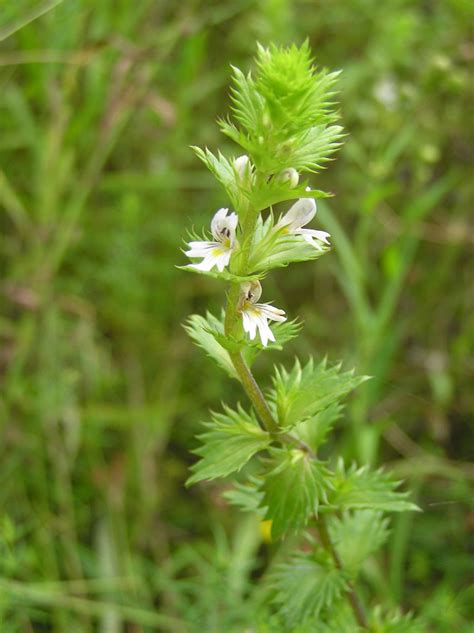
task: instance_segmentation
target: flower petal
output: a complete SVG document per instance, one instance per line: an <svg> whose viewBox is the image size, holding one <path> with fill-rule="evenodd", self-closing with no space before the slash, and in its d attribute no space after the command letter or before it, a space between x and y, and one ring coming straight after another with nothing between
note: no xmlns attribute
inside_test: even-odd
<svg viewBox="0 0 474 633"><path fill-rule="evenodd" d="M247 311L242 311L243 323L244 330L249 334L249 338L252 340L255 338L257 325L256 321L253 315Z"/></svg>
<svg viewBox="0 0 474 633"><path fill-rule="evenodd" d="M319 240L329 245L330 244L328 240L330 236L329 232L324 231L309 229L299 229L301 230L299 232L303 235L310 235Z"/></svg>
<svg viewBox="0 0 474 633"><path fill-rule="evenodd" d="M215 214L211 222L211 231L214 238L218 241L222 241L225 239L229 239L232 246L234 245L236 228L238 223L238 215L232 212L227 218L228 208L221 208Z"/></svg>
<svg viewBox="0 0 474 633"><path fill-rule="evenodd" d="M190 264L189 267L199 270L207 272L211 270L216 264L215 257L214 257L210 255L206 257L199 263L194 264Z"/></svg>
<svg viewBox="0 0 474 633"><path fill-rule="evenodd" d="M225 267L229 264L229 262L231 255L232 251L233 250L229 249L219 254L221 255L215 255L216 266L217 266L219 272L223 272Z"/></svg>
<svg viewBox="0 0 474 633"><path fill-rule="evenodd" d="M321 231L309 229L300 229L294 232L300 235L305 239L306 243L307 242L319 250L322 250L321 245L313 240L317 240L326 244L330 245L328 239L331 235L325 231Z"/></svg>
<svg viewBox="0 0 474 633"><path fill-rule="evenodd" d="M204 241L194 241L189 243L190 250L185 251L185 255L191 258L198 257L206 257L212 250L221 246L218 242Z"/></svg>
<svg viewBox="0 0 474 633"><path fill-rule="evenodd" d="M308 224L314 217L317 209L315 200L311 198L301 198L278 220L278 226L288 226L288 231L293 232Z"/></svg>
<svg viewBox="0 0 474 633"><path fill-rule="evenodd" d="M282 310L277 308L270 304L256 304L254 308L258 308L261 313L268 319L276 321L282 322L286 320L285 312Z"/></svg>
<svg viewBox="0 0 474 633"><path fill-rule="evenodd" d="M229 215L228 220L228 226L231 232L231 239L235 238L235 233L237 228L238 222L238 215L234 212L233 212Z"/></svg>
<svg viewBox="0 0 474 633"><path fill-rule="evenodd" d="M258 317L257 325L261 341L264 346L267 346L269 340L275 342L275 337L269 326L266 318L262 314Z"/></svg>

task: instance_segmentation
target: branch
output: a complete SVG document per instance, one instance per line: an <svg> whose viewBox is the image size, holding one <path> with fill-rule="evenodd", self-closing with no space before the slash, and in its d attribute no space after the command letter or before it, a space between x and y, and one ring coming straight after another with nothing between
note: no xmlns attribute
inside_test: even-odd
<svg viewBox="0 0 474 633"><path fill-rule="evenodd" d="M333 559L336 566L339 570L343 569L342 561L331 539L324 516L320 515L317 520L319 535L320 533L321 542L323 546ZM369 626L362 603L352 583L348 583L348 587L347 596L356 620L361 627L368 630Z"/></svg>

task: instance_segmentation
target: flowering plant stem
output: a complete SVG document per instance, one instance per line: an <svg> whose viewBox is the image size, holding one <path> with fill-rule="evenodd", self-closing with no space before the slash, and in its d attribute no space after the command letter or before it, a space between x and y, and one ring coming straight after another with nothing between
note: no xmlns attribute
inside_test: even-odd
<svg viewBox="0 0 474 633"><path fill-rule="evenodd" d="M271 435L275 437L280 437L281 433L261 390L252 373L242 356L240 352L231 354L231 359L245 391L256 411L265 429Z"/></svg>
<svg viewBox="0 0 474 633"><path fill-rule="evenodd" d="M341 128L332 124L338 116L333 110L332 87L337 75L314 71L308 45L299 48L259 50L258 68L260 83L234 69L233 111L243 130L226 120L220 120L221 129L249 153L232 159L195 147L195 151L225 188L234 210L220 208L211 220L211 236L192 234L186 254L194 262L183 268L229 282L223 321L208 313L205 318L194 314L185 326L191 336L231 377L239 380L251 403L250 413L239 404L234 409L223 403L223 413L213 412L195 452L201 459L192 466L187 485L235 475L236 487L224 494L230 502L256 514L270 524L270 540L284 544L286 535L299 533L311 542L308 525L316 525L321 547L294 552L286 563L276 565L269 576L273 599L267 607L272 623L274 614L282 628L271 630L286 631L305 624L320 632L320 622L328 633L344 630L373 630L392 633L391 623L403 623L396 633L410 633L410 617L388 614L387 628L378 627L385 617L377 606L366 614L354 585L364 562L388 537L387 523L382 512L416 510L403 493L394 490L399 484L381 471L370 472L367 467L345 467L341 457L334 465L319 458L319 449L341 415L341 400L366 379L323 360L317 364L311 359L303 366L297 359L291 371L280 365L274 368L273 385L265 396L251 370L253 360L266 349L276 349L296 335L299 328L295 321L287 321L284 310L259 300L262 294L261 278L274 268L315 259L329 251L328 232L306 227L317 214L315 198L327 195L300 182L300 173L315 173L340 144ZM274 205L296 199L290 208L275 221ZM256 467L246 476L245 467L251 459Z"/></svg>
<svg viewBox="0 0 474 633"><path fill-rule="evenodd" d="M251 371L240 352L230 353L230 358L245 391L253 405L265 429L272 435L278 435L279 428L263 395ZM249 250L251 241L257 220L258 212L248 206L245 211L241 210L239 214L243 217L241 235L241 248L238 259L233 269L236 274L243 275L247 274ZM225 315L225 332L228 337L234 335L239 323L238 307L240 299L240 289L238 284L232 284L228 293ZM261 175L256 173L257 178Z"/></svg>

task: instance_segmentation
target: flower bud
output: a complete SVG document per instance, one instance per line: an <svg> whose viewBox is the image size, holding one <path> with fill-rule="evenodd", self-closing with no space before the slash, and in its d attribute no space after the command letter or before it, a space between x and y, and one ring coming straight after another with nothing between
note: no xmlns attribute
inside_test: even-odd
<svg viewBox="0 0 474 633"><path fill-rule="evenodd" d="M250 282L244 282L241 286L241 290L242 300L245 302L257 303L260 298L262 293L262 287L259 281L255 280Z"/></svg>
<svg viewBox="0 0 474 633"><path fill-rule="evenodd" d="M277 180L282 183L289 183L291 188L297 187L299 180L299 175L296 169L290 167L280 172L277 176Z"/></svg>
<svg viewBox="0 0 474 633"><path fill-rule="evenodd" d="M238 174L241 179L245 178L251 169L249 157L246 155L241 155L235 159L233 165Z"/></svg>

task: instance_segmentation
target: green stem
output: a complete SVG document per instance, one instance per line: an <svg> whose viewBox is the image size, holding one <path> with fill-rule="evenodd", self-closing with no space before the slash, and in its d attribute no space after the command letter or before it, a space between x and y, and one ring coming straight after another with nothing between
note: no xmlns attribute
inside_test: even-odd
<svg viewBox="0 0 474 633"><path fill-rule="evenodd" d="M336 566L339 570L343 569L342 561L331 539L324 516L323 515L319 515L317 522L322 545L331 556ZM369 630L369 624L367 620L364 608L360 599L352 583L348 583L347 596L355 618L358 624L363 628Z"/></svg>
<svg viewBox="0 0 474 633"><path fill-rule="evenodd" d="M246 393L253 405L266 430L273 435L279 434L279 428L277 423L274 419L272 413L266 400L251 371L242 356L240 352L229 355Z"/></svg>

